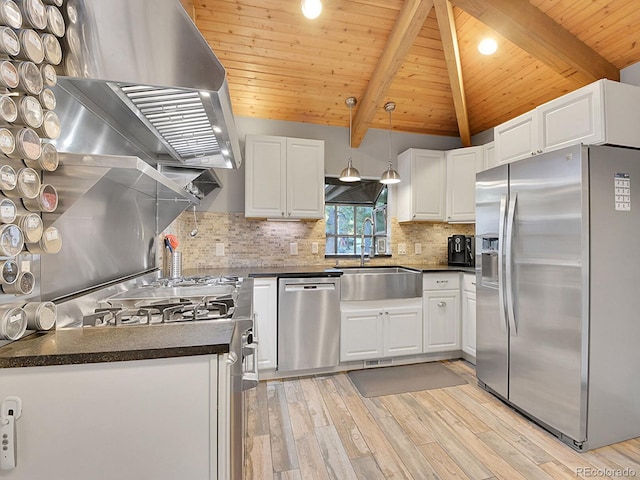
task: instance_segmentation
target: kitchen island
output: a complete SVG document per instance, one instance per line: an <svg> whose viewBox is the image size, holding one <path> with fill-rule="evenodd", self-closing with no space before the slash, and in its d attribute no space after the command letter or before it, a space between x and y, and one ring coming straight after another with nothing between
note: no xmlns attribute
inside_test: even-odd
<svg viewBox="0 0 640 480"><path fill-rule="evenodd" d="M19 398L23 406L15 424L16 468L3 473L3 477L19 480L86 478L101 480L117 478L162 479L191 478L213 479L226 478L221 472L228 465L220 459L229 445L223 438L229 423L229 370L227 362L234 325L232 321L185 324L68 329L34 334L0 349L0 399Z"/></svg>
<svg viewBox="0 0 640 480"><path fill-rule="evenodd" d="M54 331L35 333L0 348L0 400L14 410L12 414L2 411L15 425L15 435L9 434L8 443L16 447L15 458L9 449L1 459L4 477L16 480L86 478L101 480L117 478L161 479L192 478L215 480L229 478L230 433L234 399L240 398L233 388L234 369L244 363L236 358L239 325L250 321L251 302L237 310L237 318L189 322L73 328L60 328ZM245 288L239 296L251 296L251 288ZM13 408L15 397L22 407Z"/></svg>
<svg viewBox="0 0 640 480"><path fill-rule="evenodd" d="M0 348L0 402L8 402L1 413L16 425L15 433L6 441L17 448L15 458L9 448L0 458L4 476L17 480L39 478L61 479L88 478L95 480L118 478L162 479L193 478L213 480L235 478L242 464L242 389L258 381L252 370L252 279L212 278L211 283L168 288L156 271L113 284L58 304L58 320L64 322L54 331L33 334ZM140 297L151 303L140 307Z"/></svg>
<svg viewBox="0 0 640 480"><path fill-rule="evenodd" d="M17 398L21 406L13 411L15 430L8 432L7 445L15 447L15 468L10 468L14 456L9 453L3 460L1 477L16 480L48 479L53 480L81 479L110 480L115 478L134 479L174 480L178 478L225 479L229 477L219 474L221 452L229 446L221 437L229 419L228 378L225 355L211 354L124 361L115 361L115 353L103 353L105 360L98 363L54 365L0 369L0 401L10 406ZM118 327L117 330L143 330L135 327ZM50 333L51 341L65 337ZM107 331L103 328L100 333L106 335Z"/></svg>

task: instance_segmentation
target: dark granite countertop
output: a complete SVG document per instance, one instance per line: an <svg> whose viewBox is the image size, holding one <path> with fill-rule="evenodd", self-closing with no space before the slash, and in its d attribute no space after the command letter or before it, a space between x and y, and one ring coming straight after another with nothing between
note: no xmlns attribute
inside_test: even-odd
<svg viewBox="0 0 640 480"><path fill-rule="evenodd" d="M203 322L162 325L151 325L64 329L43 333L36 333L0 348L0 368L92 363L150 359L198 355L229 353L229 346L233 330L233 323L228 321Z"/></svg>

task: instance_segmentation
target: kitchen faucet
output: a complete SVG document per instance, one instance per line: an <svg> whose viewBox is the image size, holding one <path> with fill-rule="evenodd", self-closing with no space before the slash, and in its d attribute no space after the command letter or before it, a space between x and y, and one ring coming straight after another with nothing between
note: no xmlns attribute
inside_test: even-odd
<svg viewBox="0 0 640 480"><path fill-rule="evenodd" d="M364 252L365 242L365 231L367 220L370 224L373 231L373 221L371 217L365 217L362 228L361 237L361 253L360 266L364 266L365 260ZM367 261L369 261L371 256L373 245L369 248L369 253Z"/></svg>

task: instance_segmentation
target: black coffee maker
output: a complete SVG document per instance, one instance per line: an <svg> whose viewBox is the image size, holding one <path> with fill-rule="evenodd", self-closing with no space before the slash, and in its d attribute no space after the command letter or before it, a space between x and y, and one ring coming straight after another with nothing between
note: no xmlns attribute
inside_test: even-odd
<svg viewBox="0 0 640 480"><path fill-rule="evenodd" d="M471 267L475 266L474 259L474 236L458 235L454 235L448 238L448 264L454 266L460 266Z"/></svg>

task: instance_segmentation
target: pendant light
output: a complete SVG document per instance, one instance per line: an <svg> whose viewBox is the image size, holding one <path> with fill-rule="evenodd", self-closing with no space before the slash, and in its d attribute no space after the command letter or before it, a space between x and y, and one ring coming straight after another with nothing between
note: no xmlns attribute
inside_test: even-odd
<svg viewBox="0 0 640 480"><path fill-rule="evenodd" d="M392 138L392 134L391 113L395 110L396 104L393 102L389 102L384 105L385 110L389 115L389 150L388 165L388 169L383 172L380 179L380 183L387 184L395 184L400 182L401 180L399 173L392 167L392 144L391 142Z"/></svg>
<svg viewBox="0 0 640 480"><path fill-rule="evenodd" d="M348 164L346 168L342 170L339 179L344 182L353 182L360 181L361 177L359 172L352 164L352 146L351 142L352 134L352 108L356 105L357 101L355 97L349 97L344 101L349 108L349 151Z"/></svg>

